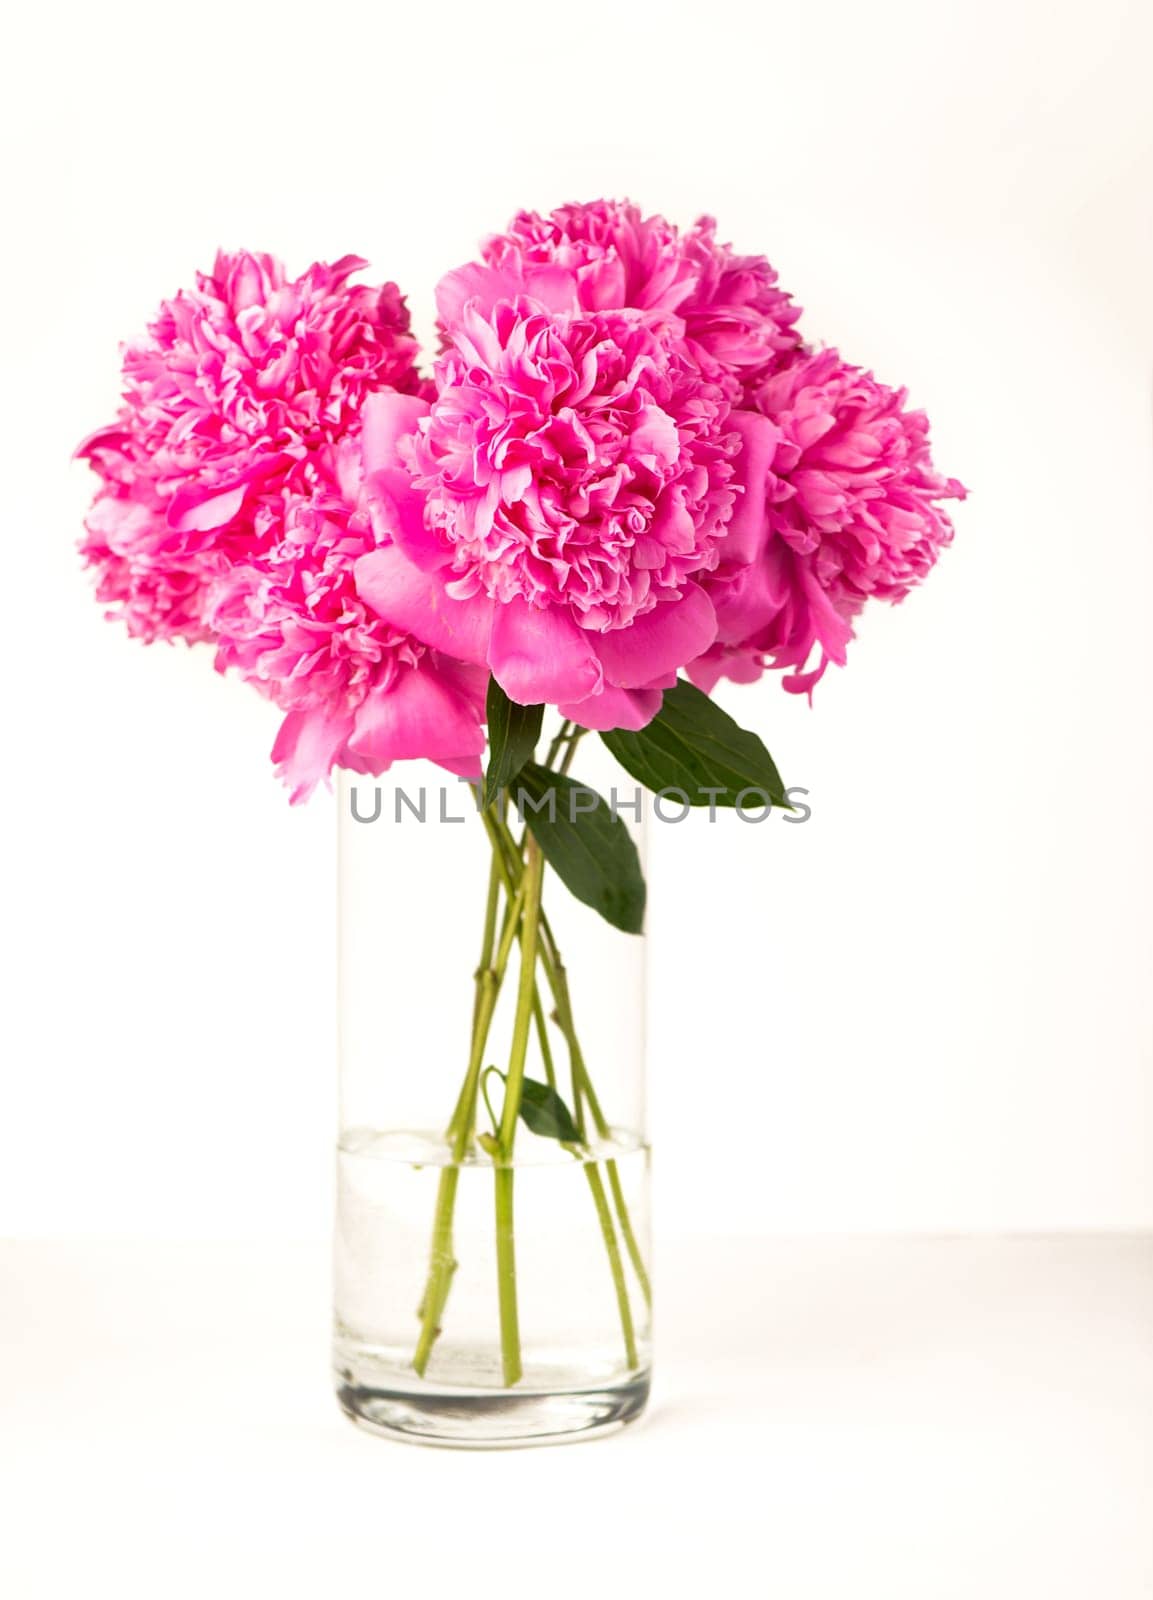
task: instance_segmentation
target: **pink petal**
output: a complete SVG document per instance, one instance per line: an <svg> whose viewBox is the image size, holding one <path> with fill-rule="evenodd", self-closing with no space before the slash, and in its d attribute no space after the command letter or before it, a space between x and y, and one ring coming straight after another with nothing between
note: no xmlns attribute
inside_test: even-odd
<svg viewBox="0 0 1153 1600"><path fill-rule="evenodd" d="M685 505L681 494L675 490L661 495L651 529L651 541L657 541L664 550L686 555L696 547L697 527L693 517Z"/></svg>
<svg viewBox="0 0 1153 1600"><path fill-rule="evenodd" d="M806 694L812 703L812 691L823 676L829 664L829 658L822 653L819 664L814 668L804 672L790 674L782 678L781 683L786 692L799 695Z"/></svg>
<svg viewBox="0 0 1153 1600"><path fill-rule="evenodd" d="M600 692L578 703L561 704L558 708L561 715L575 722L582 727L596 731L623 729L637 731L647 725L660 709L663 698L663 689L648 689L628 690L605 685Z"/></svg>
<svg viewBox="0 0 1153 1600"><path fill-rule="evenodd" d="M694 685L705 693L710 693L721 678L741 684L756 682L763 674L764 668L760 654L751 646L728 649L718 645L685 667L685 674Z"/></svg>
<svg viewBox="0 0 1153 1600"><path fill-rule="evenodd" d="M364 495L374 532L380 542L398 544L414 564L424 572L436 572L451 560L451 550L444 539L425 525L425 494L415 487L405 468L377 470L364 483Z"/></svg>
<svg viewBox="0 0 1153 1600"><path fill-rule="evenodd" d="M434 289L438 319L450 328L459 323L466 306L475 300L486 313L499 299L512 299L523 290L523 283L511 274L476 263L469 263L444 275Z"/></svg>
<svg viewBox="0 0 1153 1600"><path fill-rule="evenodd" d="M556 312L576 312L581 308L575 276L568 269L553 265L530 265L523 274L506 267L490 267L474 262L448 273L437 284L435 293L438 318L451 330L462 322L464 309L471 305L486 318L500 301L512 301L526 294L549 310Z"/></svg>
<svg viewBox="0 0 1153 1600"><path fill-rule="evenodd" d="M841 667L846 664L846 647L853 637L852 625L834 607L827 591L818 583L807 562L800 564L801 583L808 603L816 639L830 660ZM824 670L823 665L818 673L812 676L812 683L818 681ZM803 689L796 692L805 692L809 686L806 681ZM801 683L801 678L794 678L794 682Z"/></svg>
<svg viewBox="0 0 1153 1600"><path fill-rule="evenodd" d="M129 440L130 436L128 430L119 425L113 425L96 431L88 435L78 444L73 453L73 460L86 459L106 451L120 453Z"/></svg>
<svg viewBox="0 0 1153 1600"><path fill-rule="evenodd" d="M418 566L429 572L446 564L451 554L445 541L427 529L424 521L425 494L414 485L409 468L399 449L400 440L413 436L420 417L430 412L427 400L384 390L369 396L362 410L361 454L364 478L364 492L375 533L382 542L398 542Z"/></svg>
<svg viewBox="0 0 1153 1600"><path fill-rule="evenodd" d="M519 597L495 608L488 657L492 672L510 699L521 704L553 703L582 700L602 686L601 670L588 633L578 627L566 611L558 607L535 608Z"/></svg>
<svg viewBox="0 0 1153 1600"><path fill-rule="evenodd" d="M718 682L725 676L726 662L723 652L718 649L706 652L700 657L686 666L685 675L696 688L709 695Z"/></svg>
<svg viewBox="0 0 1153 1600"><path fill-rule="evenodd" d="M389 689L373 691L359 708L347 748L361 771L382 772L394 761L403 759L460 760L479 757L484 748L484 736L478 716L465 700L442 682L435 670L422 661L422 665L404 670Z"/></svg>
<svg viewBox="0 0 1153 1600"><path fill-rule="evenodd" d="M421 398L386 390L369 395L362 406L361 452L366 476L385 469L403 466L397 447L400 439L414 433L419 419L431 410L429 403Z"/></svg>
<svg viewBox="0 0 1153 1600"><path fill-rule="evenodd" d="M728 420L728 426L741 435L741 448L734 462L733 486L741 486L743 492L738 496L721 545L721 562L746 564L755 560L767 533L766 492L769 473L779 435L778 429L767 418L751 412L733 411Z"/></svg>
<svg viewBox="0 0 1153 1600"><path fill-rule="evenodd" d="M665 673L674 671L703 652L716 638L717 620L712 602L698 585L688 584L677 600L660 603L652 610L636 618L628 626L593 636L596 651L609 683L624 688L643 688Z"/></svg>
<svg viewBox="0 0 1153 1600"><path fill-rule="evenodd" d="M482 762L479 755L458 759L450 759L444 758L438 759L437 764L446 770L473 783L480 782L483 772Z"/></svg>
<svg viewBox="0 0 1153 1600"><path fill-rule="evenodd" d="M526 274L527 294L550 311L560 313L577 313L581 308L580 297L576 277L568 268L557 266L543 266L533 265Z"/></svg>
<svg viewBox="0 0 1153 1600"><path fill-rule="evenodd" d="M226 487L214 486L210 489L192 486L181 489L169 501L167 515L168 525L177 532L208 531L225 525L238 514L245 498L246 482Z"/></svg>
<svg viewBox="0 0 1153 1600"><path fill-rule="evenodd" d="M773 581L779 576L774 566L766 561L758 561L747 566L737 568L730 581L716 583L711 595L716 611L718 641L727 644L738 644L750 638L775 618L787 602L788 591Z"/></svg>
<svg viewBox="0 0 1153 1600"><path fill-rule="evenodd" d="M583 305L590 309L602 309L622 307L626 304L627 282L624 262L614 254L590 263L577 271Z"/></svg>
<svg viewBox="0 0 1153 1600"><path fill-rule="evenodd" d="M351 716L322 710L292 711L284 719L277 734L271 753L278 775L289 787L291 804L296 804L308 798L318 783L326 779L352 726Z"/></svg>
<svg viewBox="0 0 1153 1600"><path fill-rule="evenodd" d="M490 675L487 664L471 664L443 655L438 655L436 665L437 674L442 682L475 708L479 720L484 720L488 684Z"/></svg>
<svg viewBox="0 0 1153 1600"><path fill-rule="evenodd" d="M492 602L484 595L463 601L449 598L442 585L415 565L398 545L388 545L359 558L353 568L358 593L377 613L396 628L457 659L479 665L485 662L492 625Z"/></svg>
<svg viewBox="0 0 1153 1600"><path fill-rule="evenodd" d="M633 429L629 440L631 453L642 458L651 457L661 468L667 468L676 461L680 447L680 438L675 420L657 405L651 404L642 407L637 425Z"/></svg>

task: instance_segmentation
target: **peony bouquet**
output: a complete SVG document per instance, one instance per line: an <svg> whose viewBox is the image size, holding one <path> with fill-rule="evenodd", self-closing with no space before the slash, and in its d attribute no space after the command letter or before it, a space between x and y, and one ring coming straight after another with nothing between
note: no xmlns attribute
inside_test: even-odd
<svg viewBox="0 0 1153 1600"><path fill-rule="evenodd" d="M546 866L584 903L623 933L639 933L645 908L642 869L627 827L600 795L578 805L572 767L582 740L594 732L637 784L695 805L790 804L768 750L709 698L719 679L745 683L777 670L787 692L811 696L830 663L844 665L856 618L871 597L896 603L926 576L953 533L944 505L966 491L932 466L927 418L869 372L805 338L799 309L764 256L736 254L705 217L686 232L625 202L601 201L521 214L436 287L439 351L424 374L401 292L352 282L366 263L350 256L292 279L271 255L224 252L191 289L175 295L123 355L123 402L115 421L79 447L100 481L81 546L103 604L138 638L212 644L217 670L246 678L284 713L271 755L294 803L341 770L373 777L418 758L471 781L490 866L471 1016L455 1097L437 1134L442 1150L409 1365L423 1382L447 1324L456 1260L454 1229L460 1172L480 1162L492 1173L498 1389L523 1383L513 1203L516 1134L549 1142L583 1170L617 1310L624 1375L640 1369L634 1307L648 1304L649 1282L554 927L541 898ZM509 1027L506 1064L490 1066L493 1019L506 990ZM549 1027L569 1063L562 1090Z"/></svg>

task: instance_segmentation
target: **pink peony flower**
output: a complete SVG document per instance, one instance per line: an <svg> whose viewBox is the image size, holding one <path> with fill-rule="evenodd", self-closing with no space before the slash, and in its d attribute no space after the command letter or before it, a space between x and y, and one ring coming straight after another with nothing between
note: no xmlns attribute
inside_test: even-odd
<svg viewBox="0 0 1153 1600"><path fill-rule="evenodd" d="M468 299L457 273L444 282L438 306L453 341L436 366L438 396L407 439L403 433L413 402L381 398L374 415L379 426L388 413L400 472L369 479L381 534L394 542L357 563L360 593L392 624L463 660L488 665L510 698L523 703L547 702L589 727L641 726L653 716L678 667L704 650L715 636L715 617L699 579L713 567L734 498L728 482L739 435L728 426L728 404L717 384L704 376L674 333L631 311L585 309L568 269L533 279L537 296L502 297L509 284L503 269L467 268Z"/></svg>
<svg viewBox="0 0 1153 1600"><path fill-rule="evenodd" d="M404 303L394 285L373 289L347 283L363 262L352 256L291 281L273 257L219 254L213 273L162 307L144 342L124 354L125 398L118 423L80 447L104 481L86 525L85 554L98 571L98 593L139 637L215 642L217 670L234 670L286 711L272 754L296 802L339 765L375 775L403 757L434 759L467 776L479 775L485 675L445 659L368 610L354 588L353 566L377 541L361 490L360 420L373 395L385 390L403 406L421 391Z"/></svg>
<svg viewBox="0 0 1153 1600"><path fill-rule="evenodd" d="M777 285L777 274L763 256L736 256L730 246L716 243L714 219L704 216L684 235L658 214L646 219L630 201L598 201L560 206L546 217L525 210L513 218L506 233L489 238L482 247L485 263L501 272L511 294L517 286L530 296L548 288L559 271L575 281L580 306L591 311L624 308L644 311L653 319L679 317L678 327L698 360L736 401L788 361L802 343L794 327L801 311ZM447 320L451 322L472 289L474 269L465 268L445 281L456 289Z"/></svg>
<svg viewBox="0 0 1153 1600"><path fill-rule="evenodd" d="M929 455L929 421L923 412L905 410L906 391L884 387L869 373L846 364L834 349L802 358L762 383L753 394L755 413L737 413L745 445L738 467L745 496L723 547L723 560L707 584L718 618L717 641L687 669L693 681L708 692L721 676L747 683L768 667L795 669L782 681L788 691L810 692L831 661L843 666L854 619L871 596L896 603L923 580L954 533L940 500L965 497L963 485L936 472Z"/></svg>
<svg viewBox="0 0 1153 1600"><path fill-rule="evenodd" d="M271 753L295 803L304 798L337 766L375 776L406 757L431 759L464 776L479 778L486 675L475 668L448 660L382 620L357 594L353 577L354 562L376 546L368 512L354 507L359 485L359 442L341 451L343 493L335 486L289 504L282 538L272 549L233 567L211 587L206 618L218 641L217 669L234 669L287 713Z"/></svg>
<svg viewBox="0 0 1153 1600"><path fill-rule="evenodd" d="M219 253L212 275L197 275L196 287L163 304L144 340L124 350L124 400L117 423L88 439L79 449L104 481L87 523L82 552L98 574L98 593L137 637L200 640L208 636L202 616L205 587L234 561L279 541L292 497L310 495L318 482L317 463L354 425L366 395L387 385L412 393L420 389L407 311L395 284L375 289L346 281L364 263L356 256L314 266L294 281L271 255Z"/></svg>

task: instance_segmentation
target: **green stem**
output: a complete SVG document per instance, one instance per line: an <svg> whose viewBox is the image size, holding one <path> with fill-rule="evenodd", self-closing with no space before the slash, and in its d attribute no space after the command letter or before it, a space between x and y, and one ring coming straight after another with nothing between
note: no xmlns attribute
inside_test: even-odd
<svg viewBox="0 0 1153 1600"><path fill-rule="evenodd" d="M536 967L544 862L537 840L530 837L520 886L523 908L520 917L521 966L518 995L498 1142L499 1152L494 1172L498 1294L503 1375L506 1387L516 1384L522 1374L517 1298L513 1220L513 1171L511 1166L522 1092L529 1035L537 1000Z"/></svg>
<svg viewBox="0 0 1153 1600"><path fill-rule="evenodd" d="M498 863L494 859L490 865L480 963L474 975L476 984L474 1001L473 1028L475 1034L480 1002L483 973L490 964L495 941L496 920L502 884Z"/></svg>
<svg viewBox="0 0 1153 1600"><path fill-rule="evenodd" d="M511 1387L519 1381L522 1374L514 1242L513 1192L514 1168L499 1164L494 1167L497 1279L503 1379L506 1386Z"/></svg>
<svg viewBox="0 0 1153 1600"><path fill-rule="evenodd" d="M564 719L560 729L551 741L544 764L546 768L551 768L561 747L571 738L574 726L570 720Z"/></svg>
<svg viewBox="0 0 1153 1600"><path fill-rule="evenodd" d="M617 1163L614 1158L605 1163L619 1226L635 1273L647 1306L651 1309L652 1301L651 1282L632 1225L630 1215L623 1192Z"/></svg>
<svg viewBox="0 0 1153 1600"><path fill-rule="evenodd" d="M568 775L579 741L585 736L587 729L576 727L571 730L566 739L567 747L560 765L557 770L560 775Z"/></svg>
<svg viewBox="0 0 1153 1600"><path fill-rule="evenodd" d="M523 906L523 890L518 890L509 901L495 958L491 949L495 935L495 906L490 917L491 895L486 911L481 960L476 973L477 988L468 1070L449 1125L450 1160L440 1173L433 1225L428 1279L420 1308L421 1328L413 1358L413 1368L423 1377L441 1327L441 1319L456 1268L452 1237L460 1162L464 1159L472 1137L479 1077L491 1022ZM501 880L495 859L489 879Z"/></svg>
<svg viewBox="0 0 1153 1600"><path fill-rule="evenodd" d="M550 1040L548 1036L547 1023L538 990L534 990L533 1014L546 1081L550 1089L556 1090L556 1075Z"/></svg>
<svg viewBox="0 0 1153 1600"><path fill-rule="evenodd" d="M428 1278L420 1309L421 1329L412 1364L418 1374L424 1377L434 1344L441 1331L441 1318L457 1263L453 1251L452 1227L460 1168L455 1164L449 1164L442 1169L439 1180L433 1225Z"/></svg>
<svg viewBox="0 0 1153 1600"><path fill-rule="evenodd" d="M631 1371L638 1365L634 1327L622 1263L614 1232L612 1220L599 1171L595 1163L585 1160L584 1167L603 1235L609 1260L622 1328L628 1366Z"/></svg>
<svg viewBox="0 0 1153 1600"><path fill-rule="evenodd" d="M563 965L557 956L557 973L565 998L565 1006L570 1032L569 1036L574 1084L574 1099L586 1098L598 1137L605 1141L611 1137L611 1131L596 1094L572 1024L571 1002L568 997L567 978ZM617 1161L610 1158L604 1163L622 1236L646 1303L651 1309L652 1299L651 1282L637 1241L624 1195Z"/></svg>
<svg viewBox="0 0 1153 1600"><path fill-rule="evenodd" d="M525 869L518 890L524 907L520 919L521 962L517 1003L510 1054L500 1133L502 1155L505 1161L511 1161L523 1081L536 987L535 973L540 922L544 859L535 838L529 837Z"/></svg>

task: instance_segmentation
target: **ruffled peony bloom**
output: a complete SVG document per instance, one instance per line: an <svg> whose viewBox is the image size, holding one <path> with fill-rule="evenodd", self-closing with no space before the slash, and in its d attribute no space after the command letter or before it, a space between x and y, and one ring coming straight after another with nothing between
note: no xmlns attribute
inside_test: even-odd
<svg viewBox="0 0 1153 1600"><path fill-rule="evenodd" d="M801 311L777 285L777 274L763 256L737 256L729 245L716 243L714 219L704 216L685 235L659 215L645 218L631 202L602 200L561 206L547 216L525 210L514 217L507 231L484 242L484 261L503 275L508 292L546 293L560 271L574 279L580 304L585 310L631 309L644 311L651 319L680 318L679 328L698 360L736 401L791 359L802 343L794 326ZM472 288L472 273L465 268L447 281L457 286L456 312Z"/></svg>
<svg viewBox="0 0 1153 1600"><path fill-rule="evenodd" d="M486 675L475 668L447 660L381 619L357 594L353 577L354 562L376 546L368 512L357 507L360 448L357 442L339 453L343 491L334 487L290 504L281 541L261 556L232 567L211 588L206 617L218 642L217 669L234 669L287 713L271 753L295 803L304 798L337 766L376 776L403 758L431 759L466 777L479 777Z"/></svg>
<svg viewBox="0 0 1153 1600"><path fill-rule="evenodd" d="M585 310L567 269L534 279L535 297L504 298L506 274L466 268L468 298L456 273L443 284L438 307L453 340L437 365L438 398L406 437L417 402L382 397L374 416L379 424L388 412L395 469L370 479L380 533L392 543L357 563L360 593L392 624L463 660L487 665L513 701L551 704L588 727L641 726L654 715L677 669L711 644L717 624L699 578L713 568L734 497L729 481L740 435L728 426L728 402L671 332L632 312Z"/></svg>
<svg viewBox="0 0 1153 1600"><path fill-rule="evenodd" d="M745 448L739 465L745 496L723 548L723 560L707 585L719 619L717 640L687 671L694 682L708 692L720 677L752 682L766 667L794 669L782 682L790 692L810 692L831 661L843 666L854 619L871 596L896 603L923 580L954 533L940 500L965 497L963 485L938 473L929 458L929 422L923 411L905 411L906 391L888 388L829 349L800 360L763 383L753 395L756 412L740 415Z"/></svg>
<svg viewBox="0 0 1153 1600"><path fill-rule="evenodd" d="M318 485L317 460L353 428L366 395L386 386L416 393L420 387L407 311L395 284L373 289L346 281L364 263L356 257L315 265L294 281L271 255L219 253L211 275L197 275L196 287L163 304L144 340L124 350L124 402L117 422L86 441L79 449L104 481L86 525L82 552L98 574L98 594L139 638L204 639L203 598L208 584L257 548L269 548L281 538L292 498L309 496Z"/></svg>
<svg viewBox="0 0 1153 1600"><path fill-rule="evenodd" d="M98 592L137 637L215 642L217 670L235 670L286 712L272 755L296 802L339 765L373 775L410 756L435 760L464 775L477 776L483 744L483 673L445 659L368 610L354 588L353 563L377 544L362 488L360 425L373 396L385 390L402 405L422 391L405 305L394 284L375 289L347 283L363 263L355 256L312 268L292 282L273 257L219 254L213 273L162 307L145 341L124 353L125 399L118 422L80 447L104 482L87 521L84 552L98 573Z"/></svg>

